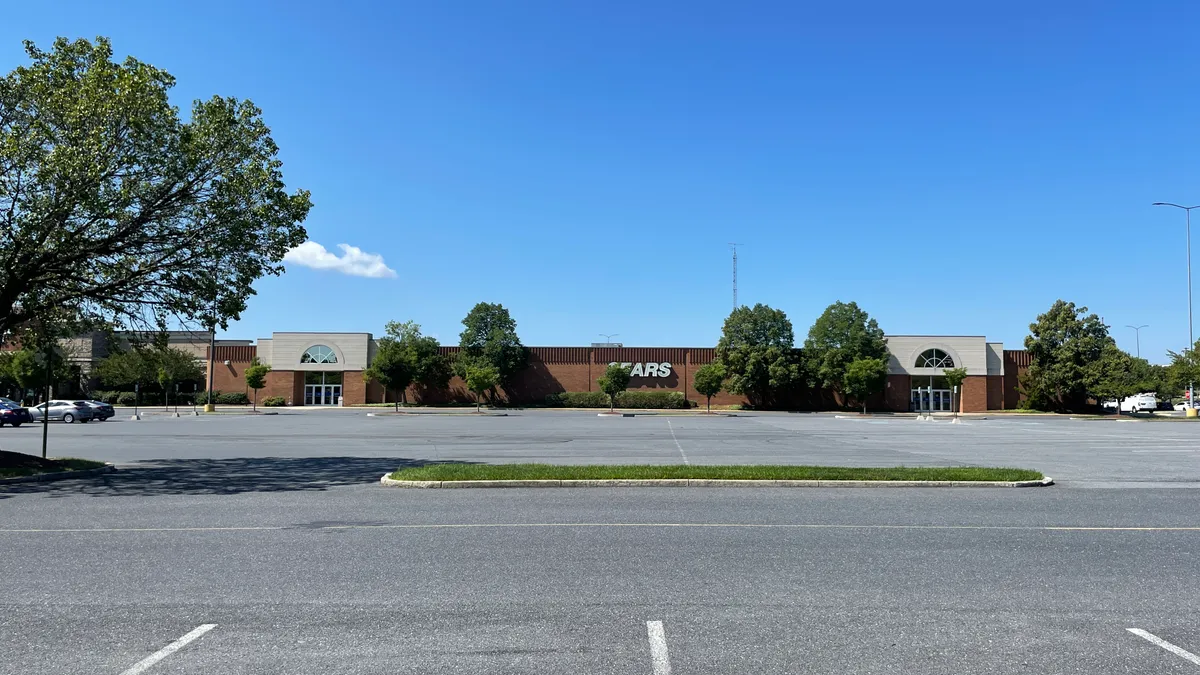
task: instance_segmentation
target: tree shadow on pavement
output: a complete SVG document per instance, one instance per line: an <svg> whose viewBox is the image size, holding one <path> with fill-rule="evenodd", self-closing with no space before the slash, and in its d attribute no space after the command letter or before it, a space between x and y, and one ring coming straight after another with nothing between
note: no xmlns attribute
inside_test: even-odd
<svg viewBox="0 0 1200 675"><path fill-rule="evenodd" d="M417 467L438 463L430 460L403 458L317 457L313 458L254 458L149 460L119 467L116 472L94 477L50 482L0 485L0 499L19 494L41 494L52 497L78 496L229 495L252 492L319 491L340 486L377 484L384 474L402 468Z"/></svg>

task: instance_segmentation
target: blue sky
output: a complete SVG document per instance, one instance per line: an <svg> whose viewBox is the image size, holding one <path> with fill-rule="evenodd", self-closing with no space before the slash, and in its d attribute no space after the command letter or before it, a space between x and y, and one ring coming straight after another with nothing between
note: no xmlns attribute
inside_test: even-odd
<svg viewBox="0 0 1200 675"><path fill-rule="evenodd" d="M711 345L731 307L729 241L740 242L739 301L783 308L802 337L821 310L833 300L857 300L892 334L979 334L1019 347L1032 319L1060 297L1104 315L1122 346L1134 352L1133 324L1143 324L1141 352L1156 362L1187 343L1184 214L1150 202L1200 203L1195 144L1200 126L1196 34L1200 5L1187 2L758 2L522 2L322 3L22 3L9 6L0 28L0 70L25 62L20 39L110 36L116 49L171 71L179 105L216 94L250 98L262 108L281 151L288 186L311 189L315 205L306 224L310 239L338 256L343 243L380 256L395 276L362 277L292 265L284 277L265 279L229 337L259 338L275 330L381 331L385 321L414 319L446 343L456 343L461 319L478 300L510 307L527 345L583 345L611 332L630 345Z"/></svg>

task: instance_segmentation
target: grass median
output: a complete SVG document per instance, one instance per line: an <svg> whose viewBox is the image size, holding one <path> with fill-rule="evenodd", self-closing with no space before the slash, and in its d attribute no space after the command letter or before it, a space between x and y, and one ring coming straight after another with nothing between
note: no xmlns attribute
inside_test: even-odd
<svg viewBox="0 0 1200 675"><path fill-rule="evenodd" d="M83 470L103 467L106 463L91 460L72 458L44 459L38 456L6 451L0 451L0 478L13 478L48 473Z"/></svg>
<svg viewBox="0 0 1200 675"><path fill-rule="evenodd" d="M576 466L541 464L500 464L496 465L444 463L397 470L388 477L395 480L426 481L514 480L714 479L729 480L854 480L887 481L1020 481L1042 480L1042 472L1013 468L958 467L850 467L783 465L706 465L590 465Z"/></svg>

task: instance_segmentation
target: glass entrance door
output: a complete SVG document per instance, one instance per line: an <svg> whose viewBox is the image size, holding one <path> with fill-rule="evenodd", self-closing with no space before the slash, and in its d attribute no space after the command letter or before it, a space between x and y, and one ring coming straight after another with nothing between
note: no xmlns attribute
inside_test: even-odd
<svg viewBox="0 0 1200 675"><path fill-rule="evenodd" d="M304 405L336 405L339 399L342 395L342 385L322 385L306 384L305 389Z"/></svg>
<svg viewBox="0 0 1200 675"><path fill-rule="evenodd" d="M911 390L911 409L916 412L952 412L952 391L947 389L938 389L919 388Z"/></svg>

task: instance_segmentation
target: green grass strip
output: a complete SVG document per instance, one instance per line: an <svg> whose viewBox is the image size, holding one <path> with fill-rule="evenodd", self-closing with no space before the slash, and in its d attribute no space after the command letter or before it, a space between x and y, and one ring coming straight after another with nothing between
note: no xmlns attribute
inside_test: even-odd
<svg viewBox="0 0 1200 675"><path fill-rule="evenodd" d="M0 466L0 478L20 477L46 473L83 470L97 468L105 466L105 462L74 458L61 458L63 459L43 460L37 466Z"/></svg>
<svg viewBox="0 0 1200 675"><path fill-rule="evenodd" d="M1040 480L1043 476L1042 472L1012 468L958 467L849 467L782 465L731 465L727 466L663 465L592 465L576 466L541 464L498 464L437 463L419 467L399 469L389 476L396 480L429 481L501 480L593 480L616 479L688 479L777 480L969 481L1017 481Z"/></svg>

